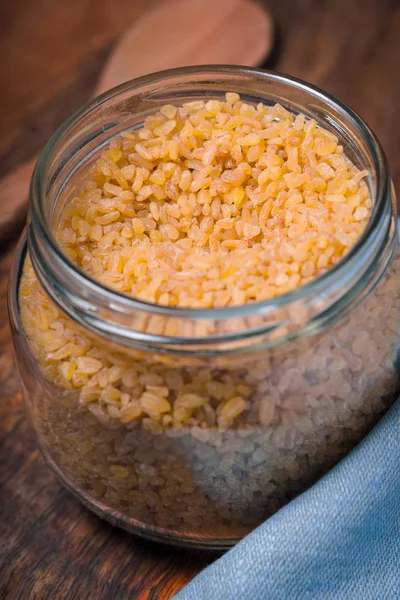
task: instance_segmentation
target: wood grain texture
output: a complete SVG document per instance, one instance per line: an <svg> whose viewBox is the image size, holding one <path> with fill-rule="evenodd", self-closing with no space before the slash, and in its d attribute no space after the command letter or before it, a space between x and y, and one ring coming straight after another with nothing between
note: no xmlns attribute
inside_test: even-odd
<svg viewBox="0 0 400 600"><path fill-rule="evenodd" d="M32 431L26 421L13 362L5 309L6 280L14 241L9 239L0 263L0 598L6 600L156 599L167 600L212 558L209 554L180 551L142 542L103 523L84 509L59 485L38 454ZM2 175L37 152L60 122L89 96L112 44L129 19L133 19L149 0L113 0L15 0L0 7L1 40L0 49L9 56L0 66L1 103L0 118L0 166ZM341 98L359 112L375 130L388 155L395 186L400 187L400 130L397 122L398 100L400 96L400 7L397 0L271 0L266 2L275 18L279 32L279 46L268 66L315 83Z"/></svg>

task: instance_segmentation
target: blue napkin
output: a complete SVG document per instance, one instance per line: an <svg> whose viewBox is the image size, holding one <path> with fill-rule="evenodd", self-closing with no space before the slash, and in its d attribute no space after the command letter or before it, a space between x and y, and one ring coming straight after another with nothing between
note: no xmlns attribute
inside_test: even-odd
<svg viewBox="0 0 400 600"><path fill-rule="evenodd" d="M203 571L176 596L176 600L400 600L400 399L396 404L364 440L341 462L306 492L291 502L244 539L225 555Z"/></svg>

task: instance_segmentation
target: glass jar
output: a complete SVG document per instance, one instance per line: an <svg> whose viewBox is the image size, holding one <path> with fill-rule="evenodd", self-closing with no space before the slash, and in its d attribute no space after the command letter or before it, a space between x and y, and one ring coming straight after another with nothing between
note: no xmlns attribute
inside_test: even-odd
<svg viewBox="0 0 400 600"><path fill-rule="evenodd" d="M385 158L377 139L361 119L345 105L316 88L289 77L246 68L223 66L187 68L149 75L121 86L92 101L69 119L53 136L40 158L33 174L27 232L19 245L11 275L9 305L16 357L24 392L44 458L62 481L88 507L105 519L143 537L189 546L227 548L315 481L355 446L393 401L400 387L397 368L400 324L399 293L400 260L397 256L396 207ZM221 98L227 91L238 92L246 102L281 104L293 113L302 112L336 134L356 167L369 170L368 185L375 206L366 231L344 259L320 277L294 291L271 300L234 307L196 310L153 305L116 292L92 279L62 253L51 233L75 183L111 139L127 129L140 127L147 116L166 103L177 104L201 98ZM40 348L28 338L31 320L40 320L51 336L63 331L76 345L89 343L106 357L108 368L102 391L103 404L79 401L79 372L60 380L57 362L44 366ZM124 393L140 394L150 385L163 386L181 422L160 418L121 421L112 417ZM33 279L47 298L48 314L29 300ZM22 269L28 250L35 274L20 287ZM224 418L244 400L247 409L234 421Z"/></svg>

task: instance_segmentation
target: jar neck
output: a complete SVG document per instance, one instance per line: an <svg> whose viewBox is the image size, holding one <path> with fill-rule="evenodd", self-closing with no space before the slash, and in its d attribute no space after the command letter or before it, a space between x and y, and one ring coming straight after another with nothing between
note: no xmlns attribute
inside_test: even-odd
<svg viewBox="0 0 400 600"><path fill-rule="evenodd" d="M180 69L138 79L113 90L90 103L63 125L50 140L38 162L32 180L27 236L32 263L41 284L50 297L68 316L88 330L118 344L139 349L196 354L244 352L278 344L295 337L314 333L327 327L341 318L369 293L381 276L392 256L396 241L395 204L385 158L378 141L362 120L344 105L315 88L292 78L250 69L226 67L202 67ZM158 91L161 104L171 97L183 102L188 97L219 95L227 89L239 92L259 101L279 102L294 112L294 107L312 116L325 127L330 128L350 150L350 158L361 168L366 168L370 171L369 185L374 204L372 215L365 231L356 244L342 260L321 276L294 291L271 300L230 307L200 310L161 306L143 302L105 287L82 271L63 253L53 237L52 229L62 209L62 199L68 184L108 140L125 129L140 125L146 116L158 106L147 100ZM135 112L127 119L120 105L125 106L128 99L135 105Z"/></svg>

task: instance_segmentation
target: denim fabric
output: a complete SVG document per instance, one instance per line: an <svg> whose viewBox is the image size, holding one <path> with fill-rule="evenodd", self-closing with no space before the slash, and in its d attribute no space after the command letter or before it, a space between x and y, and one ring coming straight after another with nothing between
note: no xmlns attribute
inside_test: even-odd
<svg viewBox="0 0 400 600"><path fill-rule="evenodd" d="M400 399L386 416L352 452L315 485L278 512L221 558L201 573L174 598L178 600L400 600Z"/></svg>

